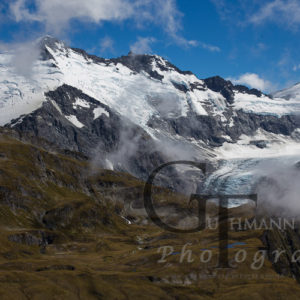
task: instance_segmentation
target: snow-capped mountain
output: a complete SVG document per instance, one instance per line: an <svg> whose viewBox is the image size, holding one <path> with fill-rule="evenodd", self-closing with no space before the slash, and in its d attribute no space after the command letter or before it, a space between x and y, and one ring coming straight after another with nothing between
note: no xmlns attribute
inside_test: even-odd
<svg viewBox="0 0 300 300"><path fill-rule="evenodd" d="M154 55L136 55L130 52L127 56L111 59L105 59L90 55L82 50L68 47L62 42L48 36L38 41L40 57L33 65L31 76L24 77L16 71L14 60L17 54L9 52L0 53L0 125L14 128L22 132L28 132L48 140L63 148L78 151L104 164L107 168L122 169L142 178L146 177L153 168L163 162L173 159L194 159L198 160L219 158L226 159L278 155L278 151L285 145L294 145L292 149L298 149L300 101L295 87L278 93L271 96L266 95L257 90L238 85L234 85L218 76L202 80L189 71L182 71L160 56Z"/></svg>
<svg viewBox="0 0 300 300"><path fill-rule="evenodd" d="M285 89L284 89L273 94L273 96L279 98L283 98L287 100L298 101L300 100L300 83L298 83L293 86L289 88Z"/></svg>

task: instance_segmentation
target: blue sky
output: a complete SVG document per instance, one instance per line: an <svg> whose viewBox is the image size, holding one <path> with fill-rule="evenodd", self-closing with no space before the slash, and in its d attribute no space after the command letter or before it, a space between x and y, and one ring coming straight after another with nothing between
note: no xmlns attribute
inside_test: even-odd
<svg viewBox="0 0 300 300"><path fill-rule="evenodd" d="M0 0L0 49L29 41L45 34L50 34L63 40L74 47L82 48L91 53L108 58L127 54L131 50L137 53L154 53L164 57L183 70L191 70L200 78L218 75L268 92L286 87L300 81L300 41L299 37L300 23L300 0L157 0L53 0L49 1L39 0Z"/></svg>

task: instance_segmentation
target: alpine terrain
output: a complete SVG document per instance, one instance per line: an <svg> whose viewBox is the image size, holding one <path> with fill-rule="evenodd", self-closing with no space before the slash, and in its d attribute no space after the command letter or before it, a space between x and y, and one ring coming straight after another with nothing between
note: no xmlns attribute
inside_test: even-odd
<svg viewBox="0 0 300 300"><path fill-rule="evenodd" d="M189 71L183 71L161 56L131 53L117 58L107 59L91 55L80 49L68 47L65 43L47 35L32 45L32 50L39 54L26 77L16 66L15 61L22 59L22 54L12 51L0 52L0 228L1 232L0 261L0 298L6 299L160 299L241 299L250 292L257 295L257 299L298 299L295 293L300 293L300 263L293 261L293 253L300 245L300 237L297 225L300 165L300 84L269 95L257 90L233 83L218 76L201 79ZM244 195L245 197L229 197L229 216L242 219L253 218L254 204L249 195L257 195L258 218L281 216L296 217L296 228L269 230L265 227L248 230L238 227L233 228L226 245L231 263L238 250L248 249L247 263L235 265L229 271L230 276L223 283L220 276L229 276L224 270L216 268L218 251L218 237L216 231L209 228L197 233L184 234L168 232L152 223L144 208L144 185L150 174L161 165L173 161L204 162L207 166L205 175L191 166L173 164L159 175L153 188L153 196L158 214L164 222L181 229L193 228L198 218L197 202L189 201L191 193L210 195L212 199L207 206L207 214L212 217L218 216L217 195ZM257 251L265 250L266 258L259 272L250 267ZM181 264L181 245L189 245L195 257L193 261L184 256ZM213 260L207 265L199 261L201 252L211 249ZM272 252L279 248L286 251L284 255L275 259ZM164 262L162 258L162 246L168 246Z"/></svg>

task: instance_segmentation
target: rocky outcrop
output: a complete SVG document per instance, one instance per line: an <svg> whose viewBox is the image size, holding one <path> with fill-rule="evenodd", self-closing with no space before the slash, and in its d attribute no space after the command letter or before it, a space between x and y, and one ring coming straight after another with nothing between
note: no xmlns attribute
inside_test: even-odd
<svg viewBox="0 0 300 300"><path fill-rule="evenodd" d="M212 147L222 146L225 141L229 141L225 137L230 137L230 142L235 143L239 138L243 134L250 136L255 134L258 129L262 129L268 132L290 136L294 130L300 127L300 117L296 115L292 116L288 116L288 115L280 117L269 115L259 115L246 113L242 111L238 111L234 113L229 109L228 109L227 113L229 120L231 115L233 122L233 126L229 122L224 124L223 120L218 116L201 116L193 114L188 115L190 116L171 119L169 118L159 118L153 117L148 123L149 126L156 129L163 128L168 130L171 135L177 135L185 137L193 138L196 140L200 140Z"/></svg>
<svg viewBox="0 0 300 300"><path fill-rule="evenodd" d="M118 158L123 162L115 166L116 169L127 171L141 178L147 178L148 172L164 161L164 155L157 151L153 140L144 130L120 115L107 106L86 95L77 89L67 85L63 85L56 90L46 93L47 99L41 108L28 115L23 116L19 119L12 121L8 127L12 127L21 134L32 135L42 138L62 149L79 152L93 160L95 163L100 162L101 166L107 167L105 158L109 156L126 154L126 160L122 157ZM131 149L133 153L128 153L126 147ZM130 146L128 141L133 142L133 148Z"/></svg>
<svg viewBox="0 0 300 300"><path fill-rule="evenodd" d="M298 259L299 255L297 255L300 248L300 240L299 229L291 229L279 230L275 228L273 230L269 230L264 232L262 239L266 247L267 247L268 257L272 263L274 268L278 273L282 275L291 277L296 278L299 283L300 281L300 263Z"/></svg>

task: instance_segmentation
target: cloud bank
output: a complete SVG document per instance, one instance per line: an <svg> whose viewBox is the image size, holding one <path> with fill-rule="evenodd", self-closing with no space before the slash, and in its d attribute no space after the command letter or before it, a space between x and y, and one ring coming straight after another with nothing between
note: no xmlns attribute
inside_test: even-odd
<svg viewBox="0 0 300 300"><path fill-rule="evenodd" d="M238 0L234 1L222 0L210 0L215 6L220 16L223 20L229 21L236 26L243 26L252 24L255 25L262 25L268 22L276 23L283 26L284 28L293 29L297 29L300 24L300 0Z"/></svg>
<svg viewBox="0 0 300 300"><path fill-rule="evenodd" d="M72 19L79 19L91 22L98 23L105 21L121 21L128 18L134 14L133 8L127 0L87 0L83 1L79 0L70 0L66 1L54 0L49 1L39 0L16 0L10 4L10 11L17 22L24 21L35 21L44 23L48 32L54 33L58 33L68 25ZM29 5L33 5L35 7L34 11L29 11Z"/></svg>
<svg viewBox="0 0 300 300"><path fill-rule="evenodd" d="M182 28L182 19L183 15L178 9L176 5L176 0L78 0L53 0L49 1L41 0L13 0L9 7L12 18L17 22L37 22L43 24L47 33L57 35L68 30L72 21L77 20L93 23L100 25L104 22L108 21L113 22L122 22L128 20L133 20L138 27L145 27L150 23L161 27L171 40L178 45L186 47L196 46L196 42L188 40L182 36L181 32Z"/></svg>
<svg viewBox="0 0 300 300"><path fill-rule="evenodd" d="M258 75L254 73L246 73L237 78L227 78L235 84L247 85L248 86L252 88L255 88L262 91L269 91L272 87L272 86L271 82L268 81L263 79Z"/></svg>
<svg viewBox="0 0 300 300"><path fill-rule="evenodd" d="M263 23L267 21L273 21L271 22L281 23L290 27L296 27L300 25L300 4L299 0L275 0L265 4L254 14L250 17L250 22L258 25Z"/></svg>
<svg viewBox="0 0 300 300"><path fill-rule="evenodd" d="M145 53L149 54L152 52L151 45L151 44L155 42L155 39L151 37L144 37L146 38L139 37L137 41L130 47L131 52L135 54L145 54Z"/></svg>
<svg viewBox="0 0 300 300"><path fill-rule="evenodd" d="M201 42L200 45L202 48L208 50L212 52L220 52L221 50L219 47L212 45Z"/></svg>
<svg viewBox="0 0 300 300"><path fill-rule="evenodd" d="M103 53L108 51L110 52L114 52L114 43L113 39L112 39L108 36L107 36L102 39L101 38L100 45L100 52Z"/></svg>

